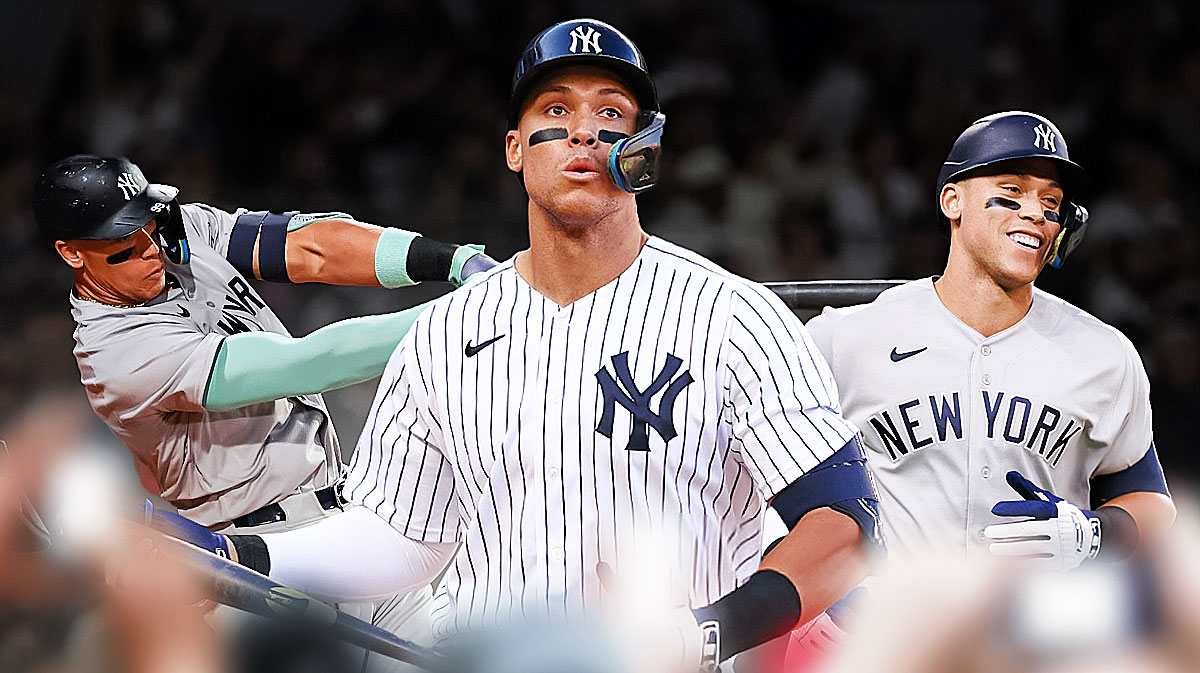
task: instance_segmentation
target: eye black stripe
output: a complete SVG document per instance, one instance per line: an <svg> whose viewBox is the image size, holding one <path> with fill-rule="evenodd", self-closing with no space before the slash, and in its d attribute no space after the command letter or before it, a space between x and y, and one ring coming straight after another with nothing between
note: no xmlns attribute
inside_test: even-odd
<svg viewBox="0 0 1200 673"><path fill-rule="evenodd" d="M1020 210L1020 204L1013 200L1002 197L993 197L988 199L985 204L985 208L1000 207L1016 211Z"/></svg>
<svg viewBox="0 0 1200 673"><path fill-rule="evenodd" d="M111 265L123 263L131 258L135 250L135 246L131 246L122 250L107 257L106 262Z"/></svg>
<svg viewBox="0 0 1200 673"><path fill-rule="evenodd" d="M530 135L528 141L528 146L533 146L540 143L559 139L565 139L569 136L566 128L547 128L535 132Z"/></svg>

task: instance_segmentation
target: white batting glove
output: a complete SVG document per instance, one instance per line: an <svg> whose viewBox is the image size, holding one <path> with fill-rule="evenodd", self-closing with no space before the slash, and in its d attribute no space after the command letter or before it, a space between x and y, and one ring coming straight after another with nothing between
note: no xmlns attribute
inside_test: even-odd
<svg viewBox="0 0 1200 673"><path fill-rule="evenodd" d="M994 515L1012 517L1027 517L1027 520L991 525L984 529L985 536L992 541L988 549L997 556L1022 558L1041 568L1056 570L1069 570L1096 556L1100 550L1101 528L1100 520L1089 511L1085 511L1044 489L1038 487L1017 472L1011 471L1005 476L1008 483L1026 500L998 502L992 509Z"/></svg>
<svg viewBox="0 0 1200 673"><path fill-rule="evenodd" d="M716 670L719 645L719 631L714 623L699 624L692 610L683 606L669 607L648 605L637 596L631 595L629 588L623 586L607 563L602 562L597 565L597 572L605 589L614 601L615 613L609 615L617 622L614 626L631 660L627 664L633 673L695 673Z"/></svg>

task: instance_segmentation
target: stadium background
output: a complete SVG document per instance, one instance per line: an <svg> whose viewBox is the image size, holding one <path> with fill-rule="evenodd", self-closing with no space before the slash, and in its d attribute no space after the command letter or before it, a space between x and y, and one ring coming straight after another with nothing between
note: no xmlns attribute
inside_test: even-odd
<svg viewBox="0 0 1200 673"><path fill-rule="evenodd" d="M5 3L0 70L0 316L0 434L41 407L84 423L96 442L122 453L88 409L72 356L68 268L35 242L29 191L39 169L60 156L85 151L127 155L151 180L180 186L182 199L233 208L347 211L366 221L408 228L445 240L486 243L492 256L505 259L524 244L525 198L518 181L503 165L506 95L516 57L533 33L561 18L587 14L612 22L642 46L668 116L661 186L638 199L644 227L754 279L913 278L939 272L947 242L934 227L934 179L955 134L977 117L1003 109L1029 109L1052 117L1093 179L1088 238L1062 271L1048 271L1038 283L1124 330L1141 352L1152 380L1156 441L1169 478L1177 488L1200 474L1193 443L1200 420L1200 241L1195 184L1200 174L1200 7L1194 3L990 2L818 2L631 0L496 3L469 0L291 1L44 0ZM301 334L343 317L400 309L442 292L443 287L393 291L259 284L259 289L293 333ZM352 450L375 387L372 382L327 395L345 451ZM50 643L36 630L17 651L0 641L0 651L29 655ZM0 670L23 670L10 659Z"/></svg>

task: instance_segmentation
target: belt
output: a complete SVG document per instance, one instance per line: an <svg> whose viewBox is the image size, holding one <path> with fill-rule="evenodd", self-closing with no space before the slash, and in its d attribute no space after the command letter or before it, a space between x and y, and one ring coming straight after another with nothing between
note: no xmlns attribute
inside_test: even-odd
<svg viewBox="0 0 1200 673"><path fill-rule="evenodd" d="M244 528L286 521L287 517L283 508L277 503L272 503L232 520L233 525L239 528ZM312 493L316 498L323 510L341 509L346 502L341 495L341 482Z"/></svg>

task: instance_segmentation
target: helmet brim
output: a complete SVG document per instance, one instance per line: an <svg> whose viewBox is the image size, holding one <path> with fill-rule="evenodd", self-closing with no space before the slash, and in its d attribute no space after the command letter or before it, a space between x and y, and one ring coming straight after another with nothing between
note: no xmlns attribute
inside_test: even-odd
<svg viewBox="0 0 1200 673"><path fill-rule="evenodd" d="M1021 153L1010 156L1002 156L983 163L976 164L962 170L950 173L942 182L943 187L946 183L959 181L968 177L987 174L989 168L995 169L999 163L1024 159L1046 159L1054 162L1059 170L1060 181L1064 192L1073 198L1088 187L1088 179L1086 171L1079 165L1072 161L1050 153L1040 154Z"/></svg>
<svg viewBox="0 0 1200 673"><path fill-rule="evenodd" d="M168 204L176 199L179 190L174 186L150 183L143 191L132 198L103 226L98 228L89 235L76 240L107 240L124 238L134 233L143 227L161 212L166 211L159 206Z"/></svg>
<svg viewBox="0 0 1200 673"><path fill-rule="evenodd" d="M632 93L640 109L657 111L659 107L655 88L645 73L621 58L599 54L582 54L557 57L540 63L524 74L510 96L509 119L509 129L516 129L529 92L547 76L558 69L571 66L593 66L611 71Z"/></svg>

